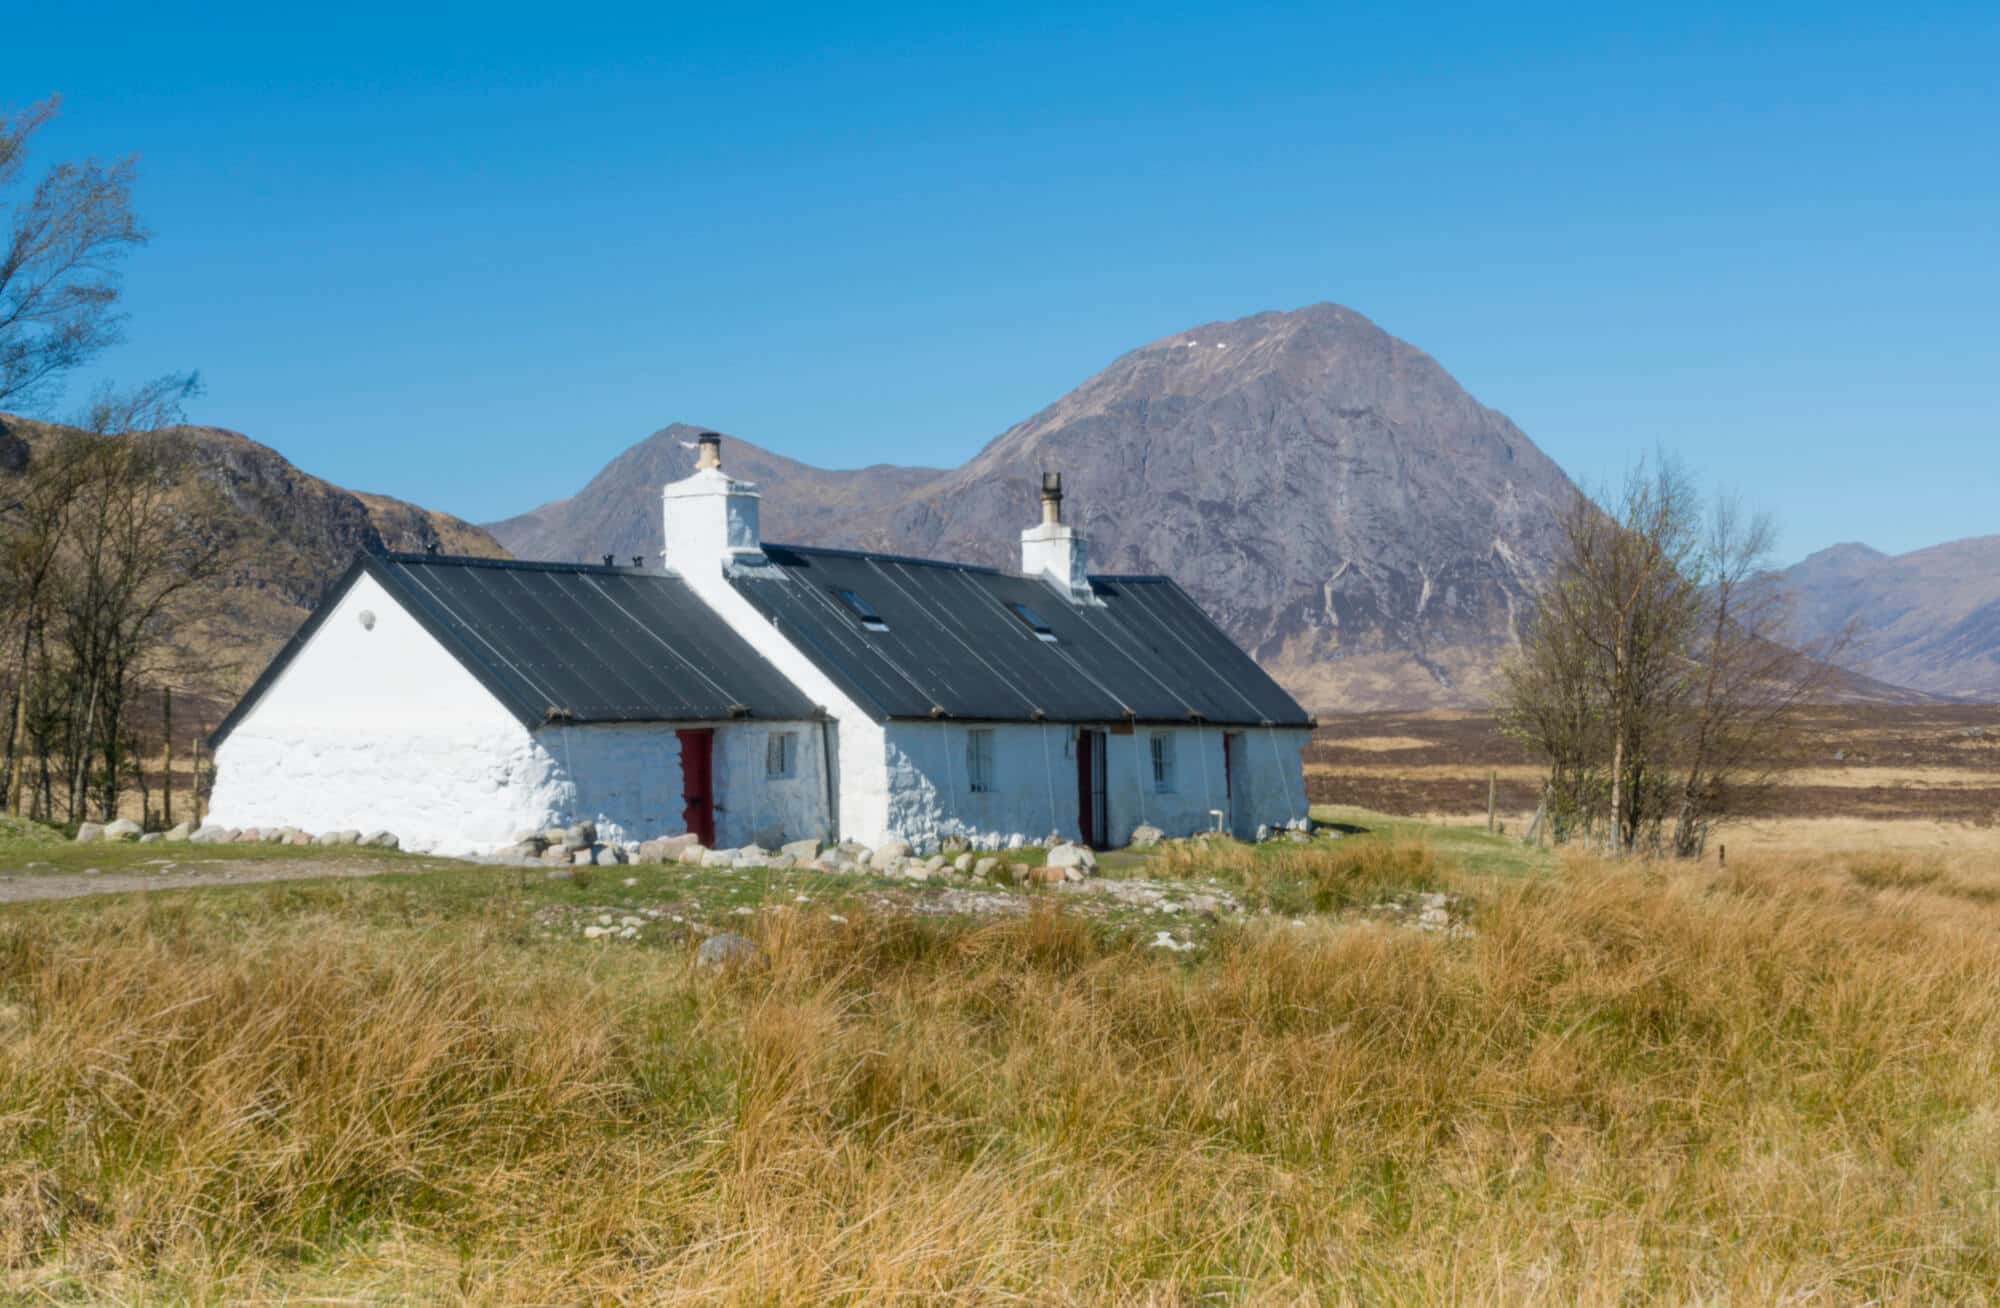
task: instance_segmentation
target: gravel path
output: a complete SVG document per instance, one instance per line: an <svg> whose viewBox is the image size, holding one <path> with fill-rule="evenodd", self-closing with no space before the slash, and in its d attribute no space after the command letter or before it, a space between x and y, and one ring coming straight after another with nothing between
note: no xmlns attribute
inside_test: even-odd
<svg viewBox="0 0 2000 1308"><path fill-rule="evenodd" d="M318 860L262 861L237 865L209 865L209 870L180 870L86 874L0 874L0 904L122 893L314 879L368 877L390 869L384 864L365 862L346 864Z"/></svg>

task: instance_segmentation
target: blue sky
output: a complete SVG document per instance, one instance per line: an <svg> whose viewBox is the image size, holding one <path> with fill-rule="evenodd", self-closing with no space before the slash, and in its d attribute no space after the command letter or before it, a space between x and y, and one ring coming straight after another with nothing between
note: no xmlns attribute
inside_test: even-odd
<svg viewBox="0 0 2000 1308"><path fill-rule="evenodd" d="M130 338L99 371L127 379L198 367L209 388L191 416L248 432L318 475L485 520L573 491L618 451L670 419L709 423L811 462L954 464L1127 349L1201 322L1333 299L1422 347L1587 483L1661 448L1782 518L1786 558L1851 538L1894 551L1999 530L2000 6L1795 5L1328 7L1181 6L559 7L38 5L10 14L0 103L64 94L39 158L140 153L140 208L158 235L129 265Z"/></svg>

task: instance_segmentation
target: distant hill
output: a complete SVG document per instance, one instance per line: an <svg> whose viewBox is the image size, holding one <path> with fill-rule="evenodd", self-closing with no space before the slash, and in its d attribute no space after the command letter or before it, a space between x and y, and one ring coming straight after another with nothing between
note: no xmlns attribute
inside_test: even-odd
<svg viewBox="0 0 2000 1308"><path fill-rule="evenodd" d="M183 634L186 640L228 653L231 689L240 689L293 633L328 586L361 550L421 550L435 544L442 552L504 558L506 552L485 530L448 515L384 496L351 491L299 470L275 451L239 433L218 428L188 426L171 431L171 475L177 485L212 487L222 512L199 526L230 543L231 567L216 584L229 600L211 629ZM0 484L30 468L37 448L58 427L0 413Z"/></svg>
<svg viewBox="0 0 2000 1308"><path fill-rule="evenodd" d="M1794 596L1796 631L1804 641L1823 641L1852 626L1854 641L1840 661L1873 678L1937 695L1961 699L2000 700L2000 535L1966 539L1892 557L1854 542L1822 550L1781 573L1777 581Z"/></svg>
<svg viewBox="0 0 2000 1308"><path fill-rule="evenodd" d="M966 466L948 470L887 467L835 472L796 462L731 436L724 467L762 484L767 539L868 548L1016 567L1019 531L1034 520L1040 471L1062 471L1074 519L1090 536L1094 571L1167 573L1181 580L1236 638L1310 706L1322 709L1480 705L1534 587L1553 565L1555 512L1574 490L1565 475L1508 419L1471 398L1434 359L1346 308L1323 304L1179 331L1126 354L1045 409L1000 435ZM575 495L488 527L518 557L577 558L656 553L661 541L659 486L690 471L692 426L677 423L629 449Z"/></svg>

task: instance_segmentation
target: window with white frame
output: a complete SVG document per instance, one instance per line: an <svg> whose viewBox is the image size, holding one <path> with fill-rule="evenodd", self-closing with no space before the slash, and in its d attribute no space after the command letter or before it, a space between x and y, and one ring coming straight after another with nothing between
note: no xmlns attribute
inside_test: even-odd
<svg viewBox="0 0 2000 1308"><path fill-rule="evenodd" d="M992 729L975 728L968 731L966 749L966 770L969 790L974 793L989 793L993 788L994 766L993 744L994 734Z"/></svg>
<svg viewBox="0 0 2000 1308"><path fill-rule="evenodd" d="M788 778L794 775L796 760L796 733L786 732L772 732L767 737L766 764L766 776L770 779Z"/></svg>
<svg viewBox="0 0 2000 1308"><path fill-rule="evenodd" d="M1150 736L1150 748L1153 778L1153 789L1160 794L1172 793L1176 789L1175 772L1175 737L1169 733L1157 732Z"/></svg>

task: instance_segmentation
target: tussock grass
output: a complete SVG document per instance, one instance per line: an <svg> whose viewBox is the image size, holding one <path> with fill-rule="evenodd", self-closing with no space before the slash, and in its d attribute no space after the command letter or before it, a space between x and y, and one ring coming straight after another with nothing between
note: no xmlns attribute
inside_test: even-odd
<svg viewBox="0 0 2000 1308"><path fill-rule="evenodd" d="M2000 1283L2000 909L1954 890L1983 885L1979 868L1909 869L1823 858L1740 860L1726 871L1566 862L1550 877L1471 880L1417 840L1272 851L1218 872L1343 906L1430 884L1475 898L1470 937L1450 939L1348 918L1252 919L1191 960L1149 952L1054 908L990 924L782 911L759 917L760 963L706 975L684 950L548 942L526 928L532 901L508 889L443 913L408 886L360 883L7 912L0 935L0 1290L53 1297L226 1300L262 1295L523 1302L1151 1302L1979 1302Z"/></svg>

